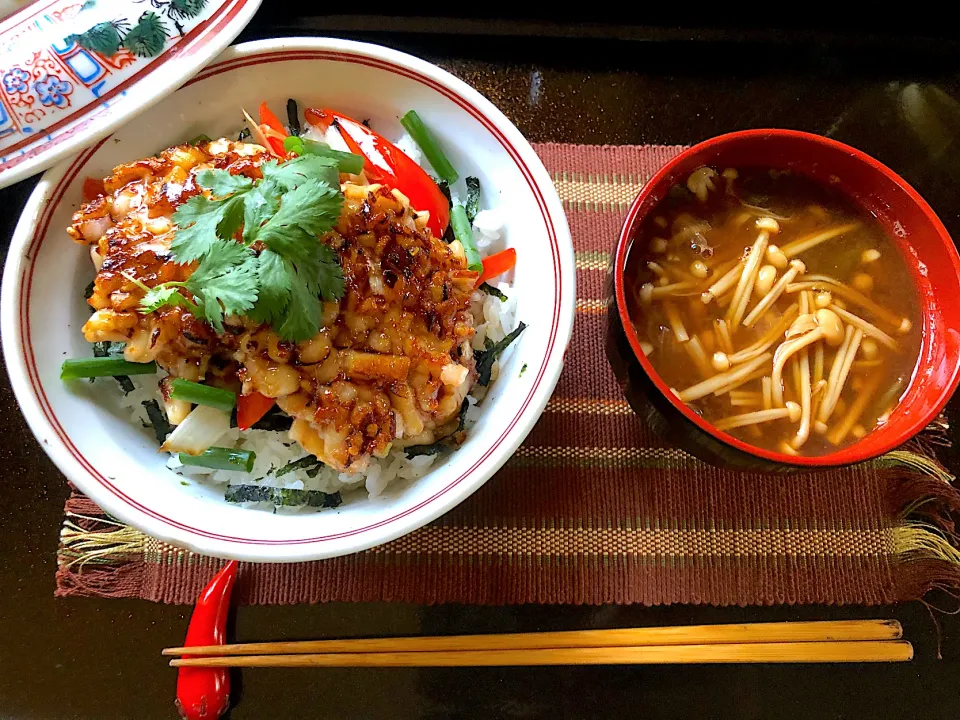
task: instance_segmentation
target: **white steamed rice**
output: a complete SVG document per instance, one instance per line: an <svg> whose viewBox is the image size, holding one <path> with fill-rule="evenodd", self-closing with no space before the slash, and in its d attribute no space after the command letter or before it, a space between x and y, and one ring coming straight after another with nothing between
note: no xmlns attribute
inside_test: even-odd
<svg viewBox="0 0 960 720"><path fill-rule="evenodd" d="M191 481L223 485L255 483L274 487L344 493L365 491L369 497L379 496L394 481L413 481L425 475L440 456L432 455L407 458L402 449L395 449L384 458L372 458L366 471L359 473L340 473L325 465L315 477L310 477L305 470L290 471L278 478L273 473L285 465L306 455L305 451L284 432L253 430L242 433L237 429L232 429L217 441L217 446L254 451L257 457L251 473L218 470L182 465L174 454L168 458L167 468ZM473 348L482 349L487 338L495 342L501 340L516 327L516 301L512 296L510 282L503 278L494 285L510 299L502 301L481 291L473 293L471 309L476 329ZM504 249L505 239L503 220L496 208L479 211L473 223L473 231L480 255L484 257ZM133 376L135 390L120 399L121 407L128 408L135 422L146 427L149 421L141 402L153 399L161 401L156 376ZM475 424L480 414L479 404L487 389L476 385L468 397L470 405L464 422L467 430ZM405 134L396 144L416 161L429 170L418 147L409 135ZM284 512L316 512L315 508L280 508ZM500 363L493 366L491 383L498 377ZM258 503L248 503L249 506L273 507ZM97 382L109 382L120 391L109 378Z"/></svg>

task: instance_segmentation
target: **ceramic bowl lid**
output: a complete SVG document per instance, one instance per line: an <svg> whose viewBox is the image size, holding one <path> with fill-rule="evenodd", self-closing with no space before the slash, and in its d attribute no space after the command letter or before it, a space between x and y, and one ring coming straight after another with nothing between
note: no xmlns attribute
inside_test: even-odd
<svg viewBox="0 0 960 720"><path fill-rule="evenodd" d="M40 171L99 140L164 98L221 53L249 22L261 0L39 0L0 22L0 189Z"/></svg>

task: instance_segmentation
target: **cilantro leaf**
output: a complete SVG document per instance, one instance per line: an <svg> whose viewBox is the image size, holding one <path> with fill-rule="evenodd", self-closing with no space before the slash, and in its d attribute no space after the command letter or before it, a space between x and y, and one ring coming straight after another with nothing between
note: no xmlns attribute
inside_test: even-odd
<svg viewBox="0 0 960 720"><path fill-rule="evenodd" d="M212 246L196 270L186 282L186 287L197 297L203 317L219 332L223 332L223 315L240 315L252 308L257 299L258 284L257 273L258 258L246 247L236 242L220 240Z"/></svg>
<svg viewBox="0 0 960 720"><path fill-rule="evenodd" d="M215 201L199 195L189 199L174 212L173 219L178 228L171 243L171 249L178 264L187 264L201 258L207 251L209 247L217 238L217 228L223 218L221 212L223 201Z"/></svg>
<svg viewBox="0 0 960 720"><path fill-rule="evenodd" d="M225 170L210 169L198 171L195 182L201 187L210 190L213 198L197 195L176 209L173 218L178 228L170 247L179 264L186 264L202 258L217 239L231 239L243 223L245 206L244 197L254 185L249 178L232 175Z"/></svg>
<svg viewBox="0 0 960 720"><path fill-rule="evenodd" d="M292 286L291 280L294 270L290 261L283 258L271 249L265 249L259 256L258 274L260 287L257 305L253 314L254 319L263 322L275 323L282 320L283 312L290 301Z"/></svg>
<svg viewBox="0 0 960 720"><path fill-rule="evenodd" d="M220 198L249 190L253 185L253 181L245 176L232 174L225 170L219 169L207 169L197 172L195 178L196 182L200 187L210 190L213 197Z"/></svg>
<svg viewBox="0 0 960 720"><path fill-rule="evenodd" d="M193 286L200 287L232 268L243 264L251 259L255 261L256 257L250 249L243 245L231 240L218 240L212 244L203 260L187 281L186 286L192 290Z"/></svg>
<svg viewBox="0 0 960 720"><path fill-rule="evenodd" d="M303 241L303 238L289 232L291 226L298 227L311 235L319 235L332 228L340 214L340 210L343 206L343 194L328 185L311 178L284 194L280 202L280 208L261 228L256 237L270 247L283 242L289 251L292 245Z"/></svg>
<svg viewBox="0 0 960 720"><path fill-rule="evenodd" d="M298 270L312 292L316 295L322 295L325 300L341 299L345 290L345 280L335 252L329 247L317 242L312 254L311 262L298 265Z"/></svg>
<svg viewBox="0 0 960 720"><path fill-rule="evenodd" d="M291 299L286 309L285 318L283 322L277 330L278 334L285 339L298 342L312 338L319 331L321 319L321 306L316 295L311 291L298 271L295 268L291 276Z"/></svg>
<svg viewBox="0 0 960 720"><path fill-rule="evenodd" d="M339 175L337 163L335 159L312 155L304 155L280 164L275 161L269 161L262 164L260 168L264 178L264 185L277 187L282 192L290 191L312 178L339 189Z"/></svg>
<svg viewBox="0 0 960 720"><path fill-rule="evenodd" d="M220 211L221 219L217 226L216 230L218 237L227 240L233 238L243 224L245 215L245 196L241 195L237 195L225 200Z"/></svg>
<svg viewBox="0 0 960 720"><path fill-rule="evenodd" d="M141 313L146 314L155 311L164 306L178 306L186 308L194 312L198 311L198 306L193 302L184 296L179 290L177 286L161 285L150 289L141 300L139 309Z"/></svg>
<svg viewBox="0 0 960 720"><path fill-rule="evenodd" d="M279 206L279 199L276 194L266 191L270 188L262 183L244 196L244 214L243 218L244 230L243 238L246 243L252 243L264 222L276 212Z"/></svg>

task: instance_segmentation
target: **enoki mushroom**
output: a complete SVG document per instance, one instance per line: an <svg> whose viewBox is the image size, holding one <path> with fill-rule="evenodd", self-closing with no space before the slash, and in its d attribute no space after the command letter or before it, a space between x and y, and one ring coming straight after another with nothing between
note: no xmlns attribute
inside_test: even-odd
<svg viewBox="0 0 960 720"><path fill-rule="evenodd" d="M865 335L876 340L888 348L895 351L898 350L898 344L894 339L872 324L856 315L834 305L830 307L838 316L849 324L862 330Z"/></svg>
<svg viewBox="0 0 960 720"><path fill-rule="evenodd" d="M841 420L827 435L828 441L834 445L840 444L856 425L868 404L872 399L884 376L882 372L875 372L868 380L849 407Z"/></svg>
<svg viewBox="0 0 960 720"><path fill-rule="evenodd" d="M708 304L717 298L723 295L734 287L742 274L743 262L738 262L735 266L714 283L710 285L706 291L702 293L701 298L704 304Z"/></svg>
<svg viewBox="0 0 960 720"><path fill-rule="evenodd" d="M805 265L799 260L793 260L790 264L789 268L780 279L776 282L747 316L743 321L744 326L751 327L759 320L763 313L771 307L779 298L783 293L789 284L796 278L798 274L805 272Z"/></svg>
<svg viewBox="0 0 960 720"><path fill-rule="evenodd" d="M768 232L762 231L753 245L743 267L743 271L741 275L729 307L726 314L725 319L731 328L739 325L745 313L747 305L752 295L753 288L768 242Z"/></svg>
<svg viewBox="0 0 960 720"><path fill-rule="evenodd" d="M727 430L739 427L778 420L787 419L791 422L797 422L801 415L801 407L793 401L787 403L785 407L751 412L724 418L714 423L715 427L721 430Z"/></svg>
<svg viewBox="0 0 960 720"><path fill-rule="evenodd" d="M784 313L780 320L773 326L756 342L750 346L729 356L730 361L735 364L749 360L764 352L774 343L781 338L791 324L798 317L799 306L795 303Z"/></svg>
<svg viewBox="0 0 960 720"><path fill-rule="evenodd" d="M829 228L812 234L789 243L781 248L783 252L788 259L796 256L820 244L858 228L861 224L858 222L852 222Z"/></svg>
<svg viewBox="0 0 960 720"><path fill-rule="evenodd" d="M843 338L843 327L837 315L828 309L820 309L814 316L816 327L794 338L789 339L779 346L774 356L773 369L772 373L773 399L775 406L783 406L783 396L782 373L787 360L793 355L814 342L823 339L831 346L839 345ZM796 322L804 322L811 316L805 315L798 318Z"/></svg>
<svg viewBox="0 0 960 720"><path fill-rule="evenodd" d="M715 320L714 327L717 338L717 343L721 350L723 352L729 356L734 353L734 349L729 328L725 320L723 318Z"/></svg>
<svg viewBox="0 0 960 720"><path fill-rule="evenodd" d="M860 329L847 326L843 342L834 359L824 398L819 407L815 429L819 434L827 431L826 423L837 406L854 358L859 348L864 333Z"/></svg>
<svg viewBox="0 0 960 720"><path fill-rule="evenodd" d="M811 426L812 394L809 360L809 348L804 348L800 351L798 364L800 377L800 401L801 411L800 424L796 434L790 445L799 450L809 438Z"/></svg>
<svg viewBox="0 0 960 720"><path fill-rule="evenodd" d="M771 358L771 353L765 353L753 360L738 366L724 373L719 373L704 381L679 392L678 396L684 402L690 402L706 396L738 380L748 376Z"/></svg>
<svg viewBox="0 0 960 720"><path fill-rule="evenodd" d="M852 303L859 305L896 330L900 333L907 333L913 325L908 318L902 317L875 302L861 293L830 276L816 274L806 276L802 282L793 283L787 286L786 293L792 293L811 289L818 290L829 288L832 293Z"/></svg>

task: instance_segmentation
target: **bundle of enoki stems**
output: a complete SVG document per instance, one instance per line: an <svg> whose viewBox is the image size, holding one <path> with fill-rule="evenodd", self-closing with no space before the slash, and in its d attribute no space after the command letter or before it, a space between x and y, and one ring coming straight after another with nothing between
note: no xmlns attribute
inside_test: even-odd
<svg viewBox="0 0 960 720"><path fill-rule="evenodd" d="M646 264L659 280L642 285L638 295L642 306L660 302L675 343L681 344L704 380L674 393L687 404L710 395L728 397L732 408L746 410L713 422L718 429L727 430L784 420L797 425L794 436L780 441L779 450L795 456L814 432L837 446L849 436L860 438L868 432L859 421L886 376L884 354L900 350L895 335L909 333L912 323L866 296L872 284L869 274L857 273L852 287L828 275L808 274L799 254L862 227L857 221L833 225L779 247L769 242L780 230L780 222L762 209L748 206L737 222L752 219L758 235L744 257L718 261L712 269L700 259L686 268L675 258L659 258ZM697 295L705 307L713 302L724 315L713 321L711 337L688 331L678 306L682 302L696 303ZM786 297L796 298L751 345L735 347L737 328L752 328L778 310L777 302ZM894 407L902 387L896 384L884 393L879 404L881 422ZM865 266L879 259L879 251L870 248L862 253L861 261ZM795 400L785 400L785 372L793 386ZM848 404L840 396L850 384L858 392ZM759 378L760 392L740 389ZM653 344L643 341L644 352L654 352ZM875 319L881 326L866 320L862 313ZM717 348L710 357L707 348Z"/></svg>

